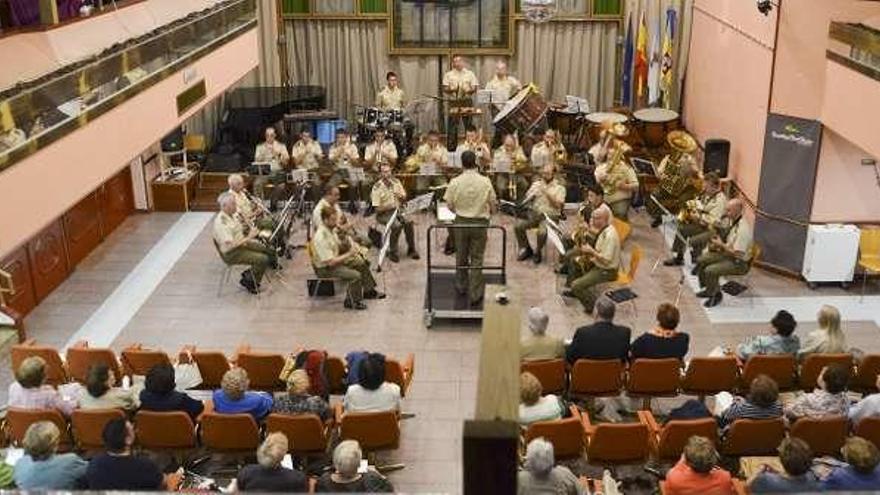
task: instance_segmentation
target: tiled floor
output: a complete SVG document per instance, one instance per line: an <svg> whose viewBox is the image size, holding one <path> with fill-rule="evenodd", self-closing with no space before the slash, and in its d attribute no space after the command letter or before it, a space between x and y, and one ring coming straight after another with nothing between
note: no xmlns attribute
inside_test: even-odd
<svg viewBox="0 0 880 495"><path fill-rule="evenodd" d="M398 489L411 492L461 492L461 424L474 410L480 333L478 324L437 320L430 330L422 324L425 283L425 217L419 217L418 240L424 259L387 265L377 279L389 296L385 301L372 302L367 312L344 311L340 299L307 299L304 279L311 273L302 250L287 264L280 281L272 282L266 292L255 298L236 287L237 275L216 295L223 268L211 242L209 222L118 334L107 336L117 351L134 341L174 352L186 343L232 353L239 344L248 343L256 348L281 352L301 348L323 348L336 355L363 348L395 356L416 353L416 377L403 407L417 416L403 422L401 448L387 457L408 463L406 469L389 475ZM132 216L26 319L30 336L44 343L63 347L151 249L180 218L179 214L158 213ZM633 290L639 294L635 314L624 306L619 318L640 332L651 327L656 304L674 299L681 271L660 267L652 274L650 269L662 248L661 235L647 227L646 218L639 216L628 245L639 244L645 250ZM524 305L541 305L551 314L551 334L570 337L574 328L590 321L574 301L565 301L557 295L559 287L547 264L515 263L512 230L508 229L508 282L521 294ZM692 354L704 354L718 344L734 344L747 335L764 331L765 325L751 317L748 300L724 301L744 308L719 314L716 325L687 286L680 302L683 330L692 334ZM822 288L812 292L801 283L771 274L755 273L753 294L761 297L802 296L785 302L812 305L815 297L840 296L857 293L857 289ZM851 344L869 351L880 351L876 322L848 322L845 327ZM500 239L491 239L486 263L500 261ZM816 325L804 320L797 331L804 334ZM12 379L6 363L0 375L6 384ZM499 216L495 221L510 227L511 219ZM434 240L434 254L439 257L440 240ZM869 291L875 295L879 292L875 283ZM846 304L858 304L855 295ZM356 223L368 222L358 217Z"/></svg>

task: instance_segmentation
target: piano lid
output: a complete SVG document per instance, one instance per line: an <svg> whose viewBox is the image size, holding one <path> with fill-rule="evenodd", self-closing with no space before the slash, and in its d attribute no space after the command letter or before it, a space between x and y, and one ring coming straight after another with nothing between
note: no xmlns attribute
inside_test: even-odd
<svg viewBox="0 0 880 495"><path fill-rule="evenodd" d="M285 114L299 111L318 110L326 108L326 90L323 86L302 85L304 86L275 87L237 88L227 98L228 108L233 111L240 109L265 109L280 117Z"/></svg>

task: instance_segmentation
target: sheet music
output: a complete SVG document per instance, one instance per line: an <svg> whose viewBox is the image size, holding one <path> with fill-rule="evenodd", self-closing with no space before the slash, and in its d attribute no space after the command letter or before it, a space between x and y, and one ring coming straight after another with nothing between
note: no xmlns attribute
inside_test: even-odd
<svg viewBox="0 0 880 495"><path fill-rule="evenodd" d="M565 248L559 235L555 228L547 228L547 237L550 242L557 250L560 255L565 255Z"/></svg>
<svg viewBox="0 0 880 495"><path fill-rule="evenodd" d="M349 175L349 179L353 182L358 183L366 181L366 176L363 168L357 167L349 167L348 171Z"/></svg>
<svg viewBox="0 0 880 495"><path fill-rule="evenodd" d="M570 113L590 113L590 108L588 100L584 98L576 96L570 95L566 95L565 99L567 104L566 111Z"/></svg>
<svg viewBox="0 0 880 495"><path fill-rule="evenodd" d="M399 209L396 208L389 220L385 225L382 235L382 245L379 251L377 259L377 266L381 266L383 263L390 245L390 235L391 229L394 224L395 223L399 213Z"/></svg>
<svg viewBox="0 0 880 495"><path fill-rule="evenodd" d="M452 168L462 168L461 157L462 151L455 150L457 151L448 152L448 162Z"/></svg>
<svg viewBox="0 0 880 495"><path fill-rule="evenodd" d="M446 203L438 202L437 207L437 221L444 223L450 223L454 221L456 216L448 207Z"/></svg>
<svg viewBox="0 0 880 495"><path fill-rule="evenodd" d="M427 161L420 164L419 173L422 175L437 175L437 168L436 164L432 161Z"/></svg>
<svg viewBox="0 0 880 495"><path fill-rule="evenodd" d="M309 179L309 175L308 170L302 169L294 169L289 172L289 181L294 182L305 182Z"/></svg>
<svg viewBox="0 0 880 495"><path fill-rule="evenodd" d="M506 91L502 89L496 89L492 90L488 89L480 89L476 91L475 102L478 104L504 104L508 99Z"/></svg>
<svg viewBox="0 0 880 495"><path fill-rule="evenodd" d="M494 162L494 167L496 172L501 173L509 173L511 170L511 161L507 156L498 158Z"/></svg>
<svg viewBox="0 0 880 495"><path fill-rule="evenodd" d="M406 203L403 210L403 214L409 214L428 209L432 203L434 194L432 193L426 193L421 195L420 195L413 198Z"/></svg>

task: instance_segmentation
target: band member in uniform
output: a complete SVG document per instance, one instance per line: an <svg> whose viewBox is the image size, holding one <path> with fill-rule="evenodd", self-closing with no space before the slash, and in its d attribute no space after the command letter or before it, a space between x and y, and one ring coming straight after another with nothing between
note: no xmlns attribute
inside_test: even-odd
<svg viewBox="0 0 880 495"><path fill-rule="evenodd" d="M460 123L464 128L471 127L471 117L460 114L456 116L450 111L453 109L473 106L472 96L479 87L479 82L475 74L467 68L464 60L459 54L452 57L452 69L445 73L442 80L443 93L450 98L449 107L450 112L447 121L447 146L450 151L455 148L458 138L458 127Z"/></svg>
<svg viewBox="0 0 880 495"><path fill-rule="evenodd" d="M587 243L579 245L580 255L586 256L590 264L590 269L571 283L571 289L563 292L564 296L577 298L581 303L588 314L592 313L597 297L595 286L599 284L616 280L621 260L621 246L617 232L611 223L611 217L607 210L597 208L591 215L591 227L597 234L594 247Z"/></svg>
<svg viewBox="0 0 880 495"><path fill-rule="evenodd" d="M473 152L467 151L462 154L463 173L451 180L443 199L451 211L456 215L454 225L475 225L481 228L472 228L458 229L454 234L456 249L456 266L470 266L470 269L457 269L455 287L459 295L468 295L472 307L479 307L484 297L484 284L482 268L487 240L487 229L490 217L496 206L496 196L490 179L478 173L476 161L476 156Z"/></svg>
<svg viewBox="0 0 880 495"><path fill-rule="evenodd" d="M328 159L333 168L333 172L326 185L332 187L337 187L342 184L346 184L351 187L349 198L352 207L350 211L356 212L357 208L354 203L358 195L353 189L359 188L360 184L354 184L351 179L350 172L351 168L358 165L360 158L356 144L351 141L351 137L347 130L343 129L338 129L335 136L335 140L328 150Z"/></svg>
<svg viewBox="0 0 880 495"><path fill-rule="evenodd" d="M519 250L518 261L525 261L531 257L536 265L542 261L542 254L547 238L547 227L545 221L545 215L555 222L558 222L564 204L566 192L564 186L555 181L555 167L549 164L542 169L540 177L532 183L525 196L524 203L529 204L530 208L527 218L518 222L515 227L515 233ZM527 235L527 230L537 229L536 244L536 250L532 250Z"/></svg>
<svg viewBox="0 0 880 495"><path fill-rule="evenodd" d="M224 262L230 265L234 264L251 265L241 275L240 284L253 294L257 294L264 274L267 268L277 266L277 258L274 252L256 239L260 231L252 228L246 231L246 225L241 220L237 209L235 196L229 192L222 192L218 198L221 210L214 219L213 230L213 237Z"/></svg>
<svg viewBox="0 0 880 495"><path fill-rule="evenodd" d="M479 169L485 169L489 164L491 160L491 153L487 144L482 140L480 132L473 128L467 128L465 136L465 140L456 146L456 153L460 154L467 150L473 152L476 156Z"/></svg>
<svg viewBox="0 0 880 495"><path fill-rule="evenodd" d="M405 172L411 174L418 174L416 185L416 190L422 192L431 187L440 187L447 183L446 175L450 174L449 155L446 147L441 145L439 134L436 130L431 130L427 134L423 143L419 145L415 154L406 159Z"/></svg>
<svg viewBox="0 0 880 495"><path fill-rule="evenodd" d="M385 225L390 221L395 209L400 208L407 197L402 183L392 175L391 164L383 163L379 170L380 175L373 187L371 195L371 202L376 211L376 219L378 223ZM391 227L388 256L391 261L399 263L398 246L400 233L403 229L408 249L407 253L409 257L416 260L420 258L415 245L414 228L412 221L403 216L401 209L397 214L395 222Z"/></svg>
<svg viewBox="0 0 880 495"><path fill-rule="evenodd" d="M595 246L596 238L599 232L592 229L591 224L592 212L598 210L606 211L610 219L613 214L608 206L604 201L604 192L600 186L594 184L586 188L585 199L579 207L574 226L568 234L561 239L566 250L561 259L561 266L558 273L567 275L567 286L585 273L580 261L587 261L590 259L581 255L580 246L584 244Z"/></svg>
<svg viewBox="0 0 880 495"><path fill-rule="evenodd" d="M508 134L504 136L502 145L495 150L491 167L491 171L495 173L495 179L496 195L505 197L511 201L518 201L529 187L529 181L525 175L528 171L528 161L519 143L515 134ZM498 172L498 165L502 162L507 163L508 172Z"/></svg>
<svg viewBox="0 0 880 495"><path fill-rule="evenodd" d="M684 204L698 195L702 187L699 169L692 153L697 149L697 142L685 131L677 130L669 133L667 137L667 141L673 151L662 159L657 168L658 185L646 202L646 209L653 219L651 226L656 229L662 222L662 210L657 203L673 214L677 214Z"/></svg>
<svg viewBox="0 0 880 495"><path fill-rule="evenodd" d="M307 170L312 171L318 167L320 160L323 156L323 152L319 143L312 138L311 132L305 130L300 133L300 138L293 146L291 152L291 157L295 167Z"/></svg>
<svg viewBox="0 0 880 495"><path fill-rule="evenodd" d="M599 161L594 173L596 180L603 188L605 199L616 217L626 221L633 196L639 187L638 176L624 155L632 148L621 140L612 138L607 148L606 161ZM622 124L614 124L608 132L616 136L625 136L628 132Z"/></svg>
<svg viewBox="0 0 880 495"><path fill-rule="evenodd" d="M718 174L711 172L705 176L702 196L698 199L688 202L679 214L678 236L676 235L672 249L674 256L663 263L667 266L683 266L684 258L685 244L682 238L687 239L691 249L692 260L696 260L697 256L702 252L705 246L720 229L728 201L726 194L722 191Z"/></svg>
<svg viewBox="0 0 880 495"><path fill-rule="evenodd" d="M566 151L564 146L558 138L556 131L552 129L547 129L544 133L541 141L533 146L531 152L531 162L534 170L538 170L542 169L544 165L550 164L555 166L557 171L561 171L566 159Z"/></svg>
<svg viewBox="0 0 880 495"><path fill-rule="evenodd" d="M405 94L399 85L399 78L395 72L390 71L386 73L386 85L376 94L376 106L382 110L402 110L405 105Z"/></svg>
<svg viewBox="0 0 880 495"><path fill-rule="evenodd" d="M360 250L351 247L345 251L341 249L343 242L338 236L336 230L338 219L337 212L332 208L325 208L321 213L323 224L317 231L312 241L314 248L314 256L313 263L316 275L323 278L338 278L348 283L347 292L344 307L350 309L363 310L367 307L362 299L385 299L385 294L377 291L375 281L370 271L369 263L364 257Z"/></svg>
<svg viewBox="0 0 880 495"><path fill-rule="evenodd" d="M485 89L495 91L502 91L505 96L505 101L513 97L522 89L522 85L519 80L508 74L508 68L506 62L500 61L496 64L494 77L485 85ZM496 108L503 108L504 102L495 103Z"/></svg>
<svg viewBox="0 0 880 495"><path fill-rule="evenodd" d="M253 185L255 193L258 197L265 199L265 193L264 188L266 183L270 182L275 185L271 198L273 205L279 198L283 197L283 186L286 180L286 167L288 166L290 158L287 148L284 144L276 140L276 130L272 127L265 128L265 141L256 146L254 158L254 162L259 163L270 163L270 176L257 176L254 181Z"/></svg>
<svg viewBox="0 0 880 495"><path fill-rule="evenodd" d="M716 236L711 239L707 248L697 261L696 272L700 282L700 286L704 288L697 296L707 298L703 306L714 307L722 301L722 295L719 284L720 277L727 275L743 275L749 271L749 257L752 249L753 237L752 225L743 216L743 202L739 199L731 199L726 204L725 219L730 222L730 228L727 232L726 237Z"/></svg>
<svg viewBox="0 0 880 495"><path fill-rule="evenodd" d="M235 197L238 212L244 220L246 225L256 229L274 229L277 224L262 204L250 196L245 187L245 183L243 177L239 174L231 174L227 179L229 187L228 192Z"/></svg>
<svg viewBox="0 0 880 495"><path fill-rule="evenodd" d="M386 134L385 130L380 128L375 131L374 136L374 141L366 146L364 156L364 167L366 179L362 185L363 197L369 198L377 176L380 164L387 163L391 165L393 169L397 162L398 158L398 151L393 141L386 138ZM373 210L372 205L367 209L367 214L371 213Z"/></svg>
<svg viewBox="0 0 880 495"><path fill-rule="evenodd" d="M367 248L371 245L369 239L364 235L357 231L342 210L339 203L340 197L340 190L338 187L326 186L323 197L318 202L313 210L311 218L312 228L316 230L323 224L323 220L321 216L321 212L325 208L331 208L336 211L338 215L336 230L341 240L352 240Z"/></svg>

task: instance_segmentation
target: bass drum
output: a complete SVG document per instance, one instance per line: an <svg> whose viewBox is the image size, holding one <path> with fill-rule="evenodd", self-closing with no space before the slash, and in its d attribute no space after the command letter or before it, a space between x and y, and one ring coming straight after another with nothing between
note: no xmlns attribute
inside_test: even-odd
<svg viewBox="0 0 880 495"><path fill-rule="evenodd" d="M518 132L525 134L533 132L541 132L547 128L547 120L548 104L542 95L531 86L527 86L509 100L493 120L496 130L506 134Z"/></svg>

